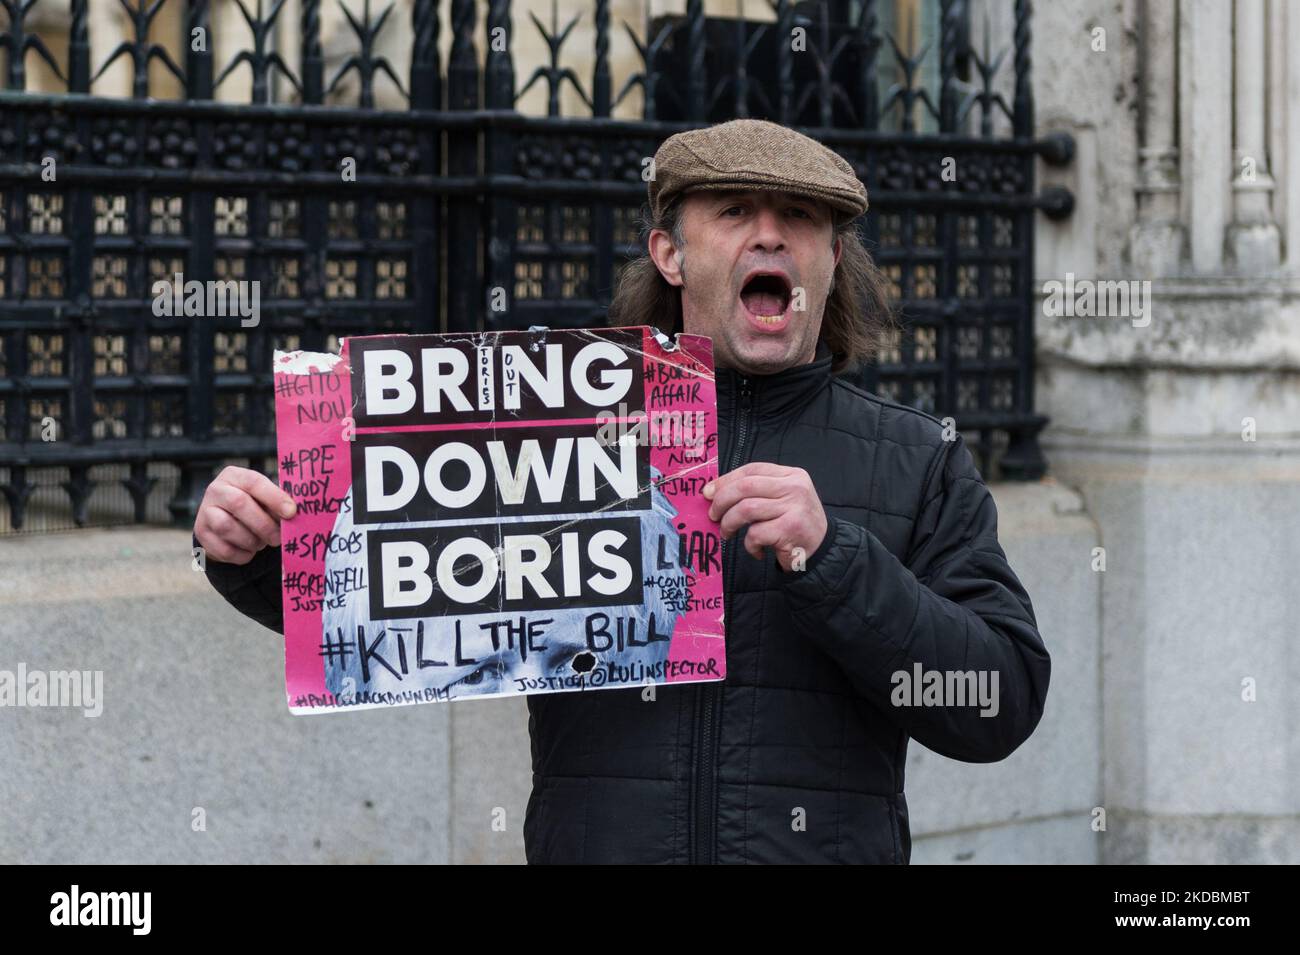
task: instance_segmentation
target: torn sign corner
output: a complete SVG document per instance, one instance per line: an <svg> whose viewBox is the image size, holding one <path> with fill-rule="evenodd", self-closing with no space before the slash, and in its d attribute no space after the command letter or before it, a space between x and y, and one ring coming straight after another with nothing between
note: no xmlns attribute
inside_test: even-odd
<svg viewBox="0 0 1300 955"><path fill-rule="evenodd" d="M661 349L667 352L675 352L678 347L678 343L670 338L661 330L653 326L648 326L652 335Z"/></svg>
<svg viewBox="0 0 1300 955"><path fill-rule="evenodd" d="M274 372L290 374L330 373L343 357L337 354L300 351L283 352L277 349L274 353Z"/></svg>
<svg viewBox="0 0 1300 955"><path fill-rule="evenodd" d="M699 364L695 371L699 376L711 379L714 377L714 368L713 341L709 336L680 332L675 334L676 350L685 354Z"/></svg>

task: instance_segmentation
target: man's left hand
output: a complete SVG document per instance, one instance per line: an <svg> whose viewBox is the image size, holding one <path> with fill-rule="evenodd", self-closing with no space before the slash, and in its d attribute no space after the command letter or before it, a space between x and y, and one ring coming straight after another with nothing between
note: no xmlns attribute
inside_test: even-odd
<svg viewBox="0 0 1300 955"><path fill-rule="evenodd" d="M765 462L752 462L718 477L704 488L704 497L710 501L709 519L720 522L722 538L729 539L748 523L744 540L745 549L757 559L762 559L764 547L773 547L782 570L803 569L803 562L817 550L827 533L828 524L824 509L809 474L802 468L787 467Z"/></svg>

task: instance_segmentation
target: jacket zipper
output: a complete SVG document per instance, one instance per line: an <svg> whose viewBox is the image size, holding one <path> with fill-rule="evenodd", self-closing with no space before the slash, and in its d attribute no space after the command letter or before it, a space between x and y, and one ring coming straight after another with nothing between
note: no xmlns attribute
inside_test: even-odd
<svg viewBox="0 0 1300 955"><path fill-rule="evenodd" d="M716 794L717 729L721 716L722 687L719 681L700 684L701 703L696 742L696 821L695 864L713 864L716 856L715 808ZM742 376L739 380L738 396L733 399L733 407L740 406L733 413L736 435L727 471L734 470L741 462L753 407L753 392L750 379ZM729 596L733 591L736 560L733 541L722 541L724 556L724 592Z"/></svg>

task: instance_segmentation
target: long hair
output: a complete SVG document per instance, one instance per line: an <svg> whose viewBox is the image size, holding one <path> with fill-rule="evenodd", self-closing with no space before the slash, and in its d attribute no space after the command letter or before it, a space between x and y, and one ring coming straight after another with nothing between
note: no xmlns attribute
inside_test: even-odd
<svg viewBox="0 0 1300 955"><path fill-rule="evenodd" d="M872 260L859 235L856 220L834 212L833 237L841 240L841 256L833 274L831 287L824 308L820 337L828 346L833 356L832 373L837 374L858 368L876 357L884 334L899 327L889 300L889 281ZM657 222L645 209L640 219L641 239L648 250L624 265L616 283L608 314L609 326L653 326L670 335L684 331L680 287L666 282L648 252L649 231L656 228L669 232L677 249L685 246L682 230L683 196L679 196L666 207Z"/></svg>

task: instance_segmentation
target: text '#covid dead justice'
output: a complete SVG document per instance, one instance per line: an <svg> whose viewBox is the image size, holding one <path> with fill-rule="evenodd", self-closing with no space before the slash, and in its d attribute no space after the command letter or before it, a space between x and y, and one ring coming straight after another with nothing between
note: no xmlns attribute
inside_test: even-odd
<svg viewBox="0 0 1300 955"><path fill-rule="evenodd" d="M649 328L356 337L343 342L341 355L276 352L274 364L280 484L299 505L281 531L288 703L297 714L469 698L721 680L725 674L720 540L701 490L717 473L716 399L710 340L682 334L673 343Z"/></svg>

